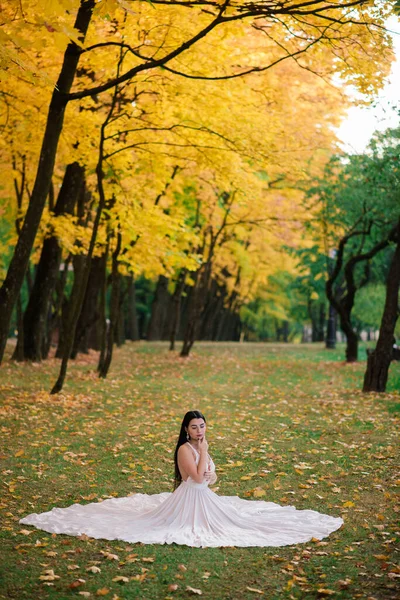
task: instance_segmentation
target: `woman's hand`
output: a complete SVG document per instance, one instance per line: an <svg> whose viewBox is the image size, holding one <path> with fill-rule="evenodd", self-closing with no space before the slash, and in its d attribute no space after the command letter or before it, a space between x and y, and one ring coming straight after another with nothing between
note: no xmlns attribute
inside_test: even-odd
<svg viewBox="0 0 400 600"><path fill-rule="evenodd" d="M214 484L217 480L217 476L215 472L216 471L210 472L211 471L206 471L204 474L204 478L209 484L210 485Z"/></svg>
<svg viewBox="0 0 400 600"><path fill-rule="evenodd" d="M205 436L199 440L198 445L199 453L207 453L208 449L208 443L205 437Z"/></svg>

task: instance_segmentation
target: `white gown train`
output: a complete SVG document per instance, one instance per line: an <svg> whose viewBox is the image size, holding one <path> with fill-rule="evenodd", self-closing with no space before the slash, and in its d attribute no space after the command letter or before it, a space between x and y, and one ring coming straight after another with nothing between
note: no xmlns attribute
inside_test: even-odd
<svg viewBox="0 0 400 600"><path fill-rule="evenodd" d="M307 542L314 538L322 539L342 526L344 520L309 510L298 510L292 506L281 506L275 503L256 500L245 500L235 496L220 496L209 489L207 482L197 483L189 479L181 483L175 491L151 495L138 493L128 497L108 499L100 502L83 505L74 504L66 508L54 508L50 511L39 514L33 513L19 521L23 525L32 525L47 532L77 536L84 534L95 539L121 540L131 543L141 542L147 544L177 544L198 547L214 547L227 546L248 547L252 546L275 547ZM215 471L215 465L210 458L209 469ZM196 452L196 464L200 458Z"/></svg>

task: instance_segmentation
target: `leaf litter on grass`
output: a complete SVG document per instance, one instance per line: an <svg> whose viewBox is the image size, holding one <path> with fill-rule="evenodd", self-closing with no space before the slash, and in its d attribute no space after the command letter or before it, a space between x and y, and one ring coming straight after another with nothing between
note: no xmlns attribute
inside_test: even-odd
<svg viewBox="0 0 400 600"><path fill-rule="evenodd" d="M399 393L363 395L360 390L364 365L351 366L324 359L320 347L287 347L256 344L198 344L190 361L180 360L162 344L129 344L117 351L108 380L101 380L93 375L94 360L75 361L64 392L54 397L47 393L57 362L21 367L6 363L1 386L3 493L0 503L4 525L1 541L4 549L5 586L9 597L63 598L73 594L128 598L184 598L198 590L207 598L254 598L258 594L268 598L365 598L390 599L398 596L400 570L396 561L399 475L397 471L399 412L390 409L399 402ZM219 476L218 493L271 501L343 516L346 525L326 540L286 548L252 548L194 549L172 546L127 546L122 542L56 536L18 526L20 516L78 502L99 501L136 492L153 493L172 490L173 451L183 413L197 407L207 415L209 441Z"/></svg>

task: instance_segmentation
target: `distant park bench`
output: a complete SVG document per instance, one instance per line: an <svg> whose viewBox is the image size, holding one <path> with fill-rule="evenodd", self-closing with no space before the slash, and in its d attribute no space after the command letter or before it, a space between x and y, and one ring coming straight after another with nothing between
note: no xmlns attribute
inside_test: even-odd
<svg viewBox="0 0 400 600"><path fill-rule="evenodd" d="M392 349L392 355L391 360L398 361L400 361L400 347L399 347L396 345L394 345ZM367 356L370 356L373 352L375 350L371 349L368 349L366 350Z"/></svg>

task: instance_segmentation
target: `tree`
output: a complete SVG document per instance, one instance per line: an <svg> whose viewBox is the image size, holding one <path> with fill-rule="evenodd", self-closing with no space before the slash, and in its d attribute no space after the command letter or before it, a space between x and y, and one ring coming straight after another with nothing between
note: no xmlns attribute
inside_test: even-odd
<svg viewBox="0 0 400 600"><path fill-rule="evenodd" d="M367 362L367 367L364 378L363 392L385 392L390 364L393 358L394 333L396 324L400 311L399 299L400 279L400 220L399 220L396 233L397 241L396 247L392 259L387 282L385 303L379 335L378 341L375 349L369 354Z"/></svg>
<svg viewBox="0 0 400 600"><path fill-rule="evenodd" d="M393 192L393 176L391 172L391 160L386 156L380 156L377 148L371 153L358 156L336 156L326 166L324 179L319 181L318 185L311 187L308 193L308 206L314 217L309 223L310 228L318 224L315 235L329 263L326 285L327 298L339 315L341 327L347 338L346 359L349 363L358 359L358 335L352 322L351 315L357 291L370 282L370 261L393 241L396 231L396 225L399 211L396 196Z"/></svg>
<svg viewBox="0 0 400 600"><path fill-rule="evenodd" d="M62 130L66 106L71 101L95 96L132 79L140 73L162 67L173 73L189 78L202 78L221 79L241 77L247 73L262 71L291 57L298 61L308 52L311 58L306 60L305 68L311 69L318 55L315 46L334 44L335 50L346 55L344 73L352 73L364 48L356 45L354 53L350 56L342 39L357 39L358 31L362 32L365 49L376 48L376 40L367 40L365 25L369 23L368 6L361 12L364 2L355 0L342 5L316 2L299 5L294 2L283 4L239 4L233 8L227 2L215 8L214 3L186 4L171 1L167 7L162 7L163 2L154 1L165 14L173 8L181 12L196 10L196 19L190 18L181 37L173 42L173 48L162 55L166 27L161 28L163 40L157 47L155 53L136 49L123 42L135 59L135 64L122 74L103 83L83 90L71 91L80 55L84 52L122 44L114 41L99 42L83 50L78 47L85 37L94 9L94 0L81 0L75 24L79 39L68 44L62 67L50 104L37 172L28 207L12 260L0 292L0 300L3 309L0 319L0 361L4 352L12 311L20 290L49 190L60 136ZM275 43L275 33L285 33L286 45L277 44L282 50L281 56L261 66L248 64L232 73L222 73L210 76L205 73L181 72L174 60L190 50L200 48L205 37L221 26L231 27L234 35L240 33L234 29L238 22L257 19L252 25ZM380 24L384 15L370 9L373 23ZM267 27L260 24L262 17L273 24L272 36ZM99 9L107 10L109 2L99 2ZM118 1L110 4L116 10L119 6ZM294 30L288 40L287 29ZM301 34L293 35L300 25ZM349 19L347 12L351 9L353 13Z"/></svg>

